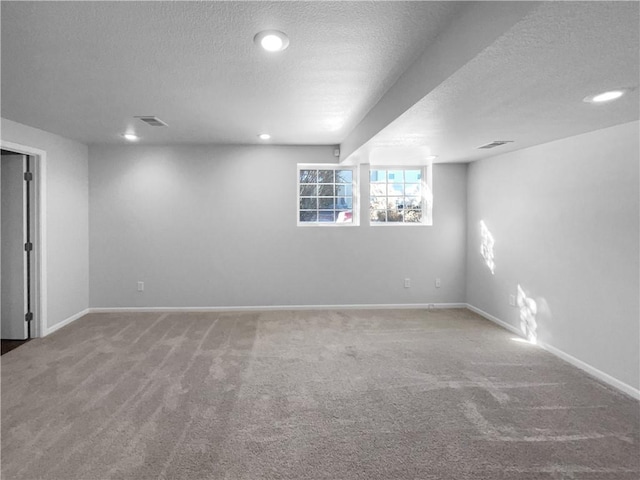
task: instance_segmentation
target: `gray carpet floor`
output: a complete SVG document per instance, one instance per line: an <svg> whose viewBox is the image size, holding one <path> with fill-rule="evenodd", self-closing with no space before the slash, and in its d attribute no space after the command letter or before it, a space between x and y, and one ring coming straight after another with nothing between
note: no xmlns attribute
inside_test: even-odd
<svg viewBox="0 0 640 480"><path fill-rule="evenodd" d="M640 479L639 429L640 411L638 402L610 388L534 346L512 340L513 335L464 309L445 310L293 311L286 312L90 314L44 339L35 340L1 357L2 479L91 479L332 479L336 480L447 479Z"/></svg>

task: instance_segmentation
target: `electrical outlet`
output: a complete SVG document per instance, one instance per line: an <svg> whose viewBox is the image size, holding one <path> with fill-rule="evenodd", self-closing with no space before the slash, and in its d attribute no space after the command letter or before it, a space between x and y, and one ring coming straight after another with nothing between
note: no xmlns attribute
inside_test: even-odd
<svg viewBox="0 0 640 480"><path fill-rule="evenodd" d="M516 305L516 299L515 295L511 294L509 296L509 305L514 306Z"/></svg>
<svg viewBox="0 0 640 480"><path fill-rule="evenodd" d="M435 286L436 288L440 288L441 286L441 280L440 278L436 278L435 281Z"/></svg>
<svg viewBox="0 0 640 480"><path fill-rule="evenodd" d="M138 281L137 284L137 290L140 292L144 291L144 282L140 281Z"/></svg>
<svg viewBox="0 0 640 480"><path fill-rule="evenodd" d="M405 278L404 281L404 287L406 288L410 288L411 286L411 282L410 278Z"/></svg>

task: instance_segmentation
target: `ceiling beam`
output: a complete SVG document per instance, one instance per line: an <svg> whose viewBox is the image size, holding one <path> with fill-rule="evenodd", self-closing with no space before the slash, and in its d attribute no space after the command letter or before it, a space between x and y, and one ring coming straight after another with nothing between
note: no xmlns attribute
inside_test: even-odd
<svg viewBox="0 0 640 480"><path fill-rule="evenodd" d="M392 122L475 57L521 20L540 3L538 2L499 2L470 2L461 9L460 13L443 32L399 78L340 145L340 162L345 160Z"/></svg>

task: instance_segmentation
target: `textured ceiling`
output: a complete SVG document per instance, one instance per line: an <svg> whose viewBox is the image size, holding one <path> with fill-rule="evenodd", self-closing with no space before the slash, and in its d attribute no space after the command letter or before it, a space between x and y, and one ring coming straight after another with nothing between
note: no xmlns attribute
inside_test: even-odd
<svg viewBox="0 0 640 480"><path fill-rule="evenodd" d="M123 143L121 133L133 127L142 138L140 143L258 143L257 134L268 131L274 144L343 144L343 159L353 152L348 161L369 161L371 157L389 158L380 150L396 145L405 157L411 145L419 157L430 151L442 162L468 161L638 119L639 47L639 2L166 2L1 2L2 42L1 116L87 143ZM284 30L292 40L289 49L278 54L268 54L251 43L255 33L267 29ZM636 88L619 101L597 106L581 102L585 96L618 87ZM156 115L169 124L168 128L152 128L133 118L138 115ZM478 146L497 139L515 142L492 150L477 150Z"/></svg>
<svg viewBox="0 0 640 480"><path fill-rule="evenodd" d="M338 144L452 18L461 5L445 2L2 2L2 117L88 143L121 142L120 132L134 126L145 143L257 143L257 133L268 131L276 144ZM252 43L255 33L267 29L279 29L290 35L290 48L275 55L262 51ZM169 129L154 129L132 119L138 115L156 115L169 124Z"/></svg>
<svg viewBox="0 0 640 480"><path fill-rule="evenodd" d="M638 2L545 2L534 9L512 28L396 119L359 149L352 160L365 161L391 146L421 145L437 156L437 162L465 162L639 119L638 93L640 48ZM584 97L620 87L636 88L618 101L597 105L583 102ZM488 150L477 148L495 140L513 140L510 144Z"/></svg>

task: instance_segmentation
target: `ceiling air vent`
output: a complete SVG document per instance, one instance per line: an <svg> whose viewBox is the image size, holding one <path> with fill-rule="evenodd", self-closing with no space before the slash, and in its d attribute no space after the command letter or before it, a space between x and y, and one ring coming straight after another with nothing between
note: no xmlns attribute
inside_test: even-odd
<svg viewBox="0 0 640 480"><path fill-rule="evenodd" d="M513 143L513 141L507 141L504 140L500 141L494 141L490 143L478 147L478 149L489 149L504 145L505 144L509 143Z"/></svg>
<svg viewBox="0 0 640 480"><path fill-rule="evenodd" d="M168 126L167 124L158 118L154 116L138 116L134 117L137 118L149 125L155 127Z"/></svg>

